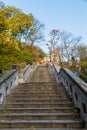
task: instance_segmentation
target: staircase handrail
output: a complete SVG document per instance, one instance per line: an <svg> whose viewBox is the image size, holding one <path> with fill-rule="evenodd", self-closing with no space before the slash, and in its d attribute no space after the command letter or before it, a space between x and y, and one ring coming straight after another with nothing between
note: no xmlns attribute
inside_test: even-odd
<svg viewBox="0 0 87 130"><path fill-rule="evenodd" d="M28 65L24 68L25 69L19 72L18 69L14 68L11 68L13 69L6 74L0 78L0 106L4 106L3 105L6 100L7 96L11 94L14 88L18 86L19 83L25 83L26 79L27 81L28 75L29 77L32 72L33 74L33 71L37 68L38 64L34 64L32 65ZM13 66L16 67L17 67L17 65Z"/></svg>
<svg viewBox="0 0 87 130"><path fill-rule="evenodd" d="M56 78L56 79L58 83L62 83L65 88L66 91L69 97L73 102L75 107L79 109L78 110L80 111L80 113L82 119L86 124L87 126L87 84L78 77L73 74L69 69L65 68L61 68L57 65L53 64L53 68Z"/></svg>
<svg viewBox="0 0 87 130"><path fill-rule="evenodd" d="M15 68L14 70L12 70L6 74L2 77L0 79L0 103L1 107L2 105L5 101L7 96L11 93L14 88L17 87L18 83L18 72Z"/></svg>

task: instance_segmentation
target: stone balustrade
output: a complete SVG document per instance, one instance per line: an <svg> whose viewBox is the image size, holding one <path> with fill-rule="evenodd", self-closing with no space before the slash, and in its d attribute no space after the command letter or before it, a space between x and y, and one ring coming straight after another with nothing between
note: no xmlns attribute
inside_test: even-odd
<svg viewBox="0 0 87 130"><path fill-rule="evenodd" d="M23 69L25 70L20 71L19 74L19 83L25 83L27 79L33 72L37 67L39 65L35 64L32 64L34 65L28 65Z"/></svg>
<svg viewBox="0 0 87 130"><path fill-rule="evenodd" d="M38 65L36 64L32 64L34 65L28 65L24 68L25 69L21 71L17 71L19 70L15 68L15 70L13 67L11 71L6 74L2 77L0 79L0 105L2 106L5 101L7 96L10 94L11 94L12 90L16 87L17 87L19 83L24 83L27 79L29 75L31 75L32 72L36 69Z"/></svg>
<svg viewBox="0 0 87 130"><path fill-rule="evenodd" d="M0 104L3 104L6 98L12 91L16 86L17 88L18 82L18 71L16 70L11 70L10 72L5 75L1 78L0 79Z"/></svg>
<svg viewBox="0 0 87 130"><path fill-rule="evenodd" d="M76 108L78 108L78 109L80 112L81 117L84 122L85 120L86 126L87 124L87 84L80 79L80 78L76 76L69 70L65 68L64 68L59 69L61 68L57 65L53 65L53 69L58 83L62 83L64 85L65 89L68 94L68 95L73 102Z"/></svg>

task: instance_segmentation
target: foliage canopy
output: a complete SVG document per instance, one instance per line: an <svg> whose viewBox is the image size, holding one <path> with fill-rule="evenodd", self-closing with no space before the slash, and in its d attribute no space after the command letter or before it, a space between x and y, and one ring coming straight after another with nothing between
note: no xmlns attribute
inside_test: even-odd
<svg viewBox="0 0 87 130"><path fill-rule="evenodd" d="M22 42L25 36L26 32L30 30L30 29L34 24L34 16L33 18L32 14L26 14L19 9L15 8L17 7L12 7L8 6L6 7L3 2L0 2L0 70L7 70L11 69L12 64L23 64L21 63L27 64L31 64L36 61L37 54L41 52L42 53L41 51L37 49L37 47L32 46L32 47L28 44Z"/></svg>

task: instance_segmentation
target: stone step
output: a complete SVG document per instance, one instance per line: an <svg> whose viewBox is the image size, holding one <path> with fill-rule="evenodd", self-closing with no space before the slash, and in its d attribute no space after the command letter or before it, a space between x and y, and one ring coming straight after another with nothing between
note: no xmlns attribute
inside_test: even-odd
<svg viewBox="0 0 87 130"><path fill-rule="evenodd" d="M31 96L33 98L41 98L39 99L48 98L46 99L51 98L68 98L64 95L65 96L57 95L53 95L55 96L51 95L34 95L36 96L32 95L33 96L27 95L13 95L12 97L12 95L7 99L14 98L29 98L30 100Z"/></svg>
<svg viewBox="0 0 87 130"><path fill-rule="evenodd" d="M57 85L58 86L49 85L51 86L46 85L42 86L44 85L37 86L36 84L36 86L32 85L33 86L29 85L31 86L22 86L20 87L19 85L17 89L20 90L18 89L22 90L26 89L24 90L30 89L28 90L33 89L38 89L36 90L40 89L45 90L45 89L50 90L54 90L52 89L57 90L55 89L59 90L63 90L64 88L62 85L61 87Z"/></svg>
<svg viewBox="0 0 87 130"><path fill-rule="evenodd" d="M84 128L78 128L80 129L76 128L32 128L34 129L30 128L25 129L27 128L10 128L10 130L82 130L87 130L87 128L82 129ZM5 129L1 128L0 130L9 130L8 128L3 128Z"/></svg>
<svg viewBox="0 0 87 130"><path fill-rule="evenodd" d="M80 118L79 114L75 114L71 113L73 114L69 113L11 113L9 114L0 114L0 120L70 120L68 119L72 120L70 119L75 120L79 120Z"/></svg>
<svg viewBox="0 0 87 130"><path fill-rule="evenodd" d="M56 84L51 83L49 84L47 83L43 84L42 82L39 84L35 83L29 84L31 83L27 83L19 84L18 88L39 88L37 87L44 88L64 88L63 85L60 85L56 83Z"/></svg>
<svg viewBox="0 0 87 130"><path fill-rule="evenodd" d="M13 92L12 95L25 95L23 94L29 95L33 95L31 94L38 95L36 94L41 95L64 95L64 93L62 92L41 92L43 91L39 92L31 92L33 91L29 92L31 91L27 92L29 91L25 92L20 92L22 91L18 92Z"/></svg>
<svg viewBox="0 0 87 130"><path fill-rule="evenodd" d="M14 92L17 93L24 93L25 92L26 93L31 92L29 93L34 93L34 92L38 93L42 92L40 93L56 93L54 92L59 93L64 93L62 92L66 93L65 90L61 89L60 90L56 89L55 90L53 89L49 89L51 90L47 89L46 91L46 87L44 90L39 88L37 89L21 89L23 90L18 89L13 91L14 94Z"/></svg>
<svg viewBox="0 0 87 130"><path fill-rule="evenodd" d="M46 83L44 84L40 83L40 84L35 83L29 84L31 83L21 83L23 84L19 84L18 88L23 88L21 87L25 88L23 87L27 88L32 87L40 87L44 88L45 87L50 87L48 88L53 87L64 88L63 85L59 84L55 83L57 84L49 83L51 84Z"/></svg>
<svg viewBox="0 0 87 130"><path fill-rule="evenodd" d="M33 93L35 92L15 92L11 94L14 95L22 95L26 94L27 95L31 95L32 93L32 95L36 94L43 95L62 95L63 97L64 93L65 92L51 92L53 93L45 92L45 93L41 91L41 92L36 93L38 92Z"/></svg>
<svg viewBox="0 0 87 130"><path fill-rule="evenodd" d="M56 107L52 108L48 107L49 108L0 108L0 113L6 113L4 114L15 113L77 113L77 109L76 109L73 107Z"/></svg>
<svg viewBox="0 0 87 130"><path fill-rule="evenodd" d="M32 100L9 100L5 103L9 104L10 102L10 104L13 103L18 103L16 104L20 103L24 103L22 104L26 103L30 103L30 105L33 101L34 104L38 103L36 104L41 103L39 104L43 103L41 104L47 104L51 103L52 104L56 104L58 102L56 101L48 101L50 100L45 101L41 100L43 101L39 100L41 101L37 100L38 101L34 100L36 101ZM59 102L64 103L68 102L66 103L72 103L69 101L63 100L59 100Z"/></svg>
<svg viewBox="0 0 87 130"><path fill-rule="evenodd" d="M34 98L30 97L32 98L28 98L24 97L26 98L14 98L16 99L12 98L11 99L9 98L7 99L14 100L28 100L32 101L30 100L35 101L43 101L41 100L46 101L61 101L65 100L69 101L68 97L67 99L65 98Z"/></svg>
<svg viewBox="0 0 87 130"><path fill-rule="evenodd" d="M65 97L63 93L61 94L60 92L59 94L53 93L13 93L12 96L27 96L25 97L29 96L32 97L30 96L34 97L33 96L35 97L42 96L42 97L45 96L51 97L50 96L54 97L52 96L57 97L55 96L60 97Z"/></svg>
<svg viewBox="0 0 87 130"><path fill-rule="evenodd" d="M10 97L8 101L7 99L7 103L10 102L17 102L15 103L19 102L22 103L20 102L25 102L29 103L27 102L33 103L31 102L36 103L49 103L62 102L71 102L67 99L61 99L63 98L55 99L46 99L40 98L42 99L37 99L23 98L11 98L10 100Z"/></svg>
<svg viewBox="0 0 87 130"><path fill-rule="evenodd" d="M34 107L44 107L42 108L47 107L61 107L59 106L64 107L66 106L67 107L72 107L73 106L72 103L64 103L60 102L56 103L30 103L20 102L22 103L18 102L20 103L6 103L6 105L4 106L9 107L25 107L23 108L27 107L31 107L29 108Z"/></svg>
<svg viewBox="0 0 87 130"><path fill-rule="evenodd" d="M17 87L20 88L39 88L37 87L42 88L64 88L63 85L53 84L43 84L45 85L41 84L36 84L38 83L34 84L32 84L26 83L28 84L24 83L26 84L22 84Z"/></svg>
<svg viewBox="0 0 87 130"><path fill-rule="evenodd" d="M53 85L43 85L45 86L41 85L30 85L28 86L18 86L17 90L18 88L18 90L21 89L19 90L23 89L21 90L26 89L24 90L29 89L38 89L39 88L45 90L45 88L49 90L53 89L57 90L56 89L60 90L65 88L63 86Z"/></svg>
<svg viewBox="0 0 87 130"><path fill-rule="evenodd" d="M85 125L80 121L72 120L1 120L0 123L0 128L33 128L31 129L38 128L81 128Z"/></svg>
<svg viewBox="0 0 87 130"><path fill-rule="evenodd" d="M66 98L66 95L46 95L48 94L44 95L46 94L42 95L37 95L39 94L33 95L22 95L18 94L14 94L12 95L10 95L10 99L11 97L12 96L14 98L32 98L30 97L35 98Z"/></svg>
<svg viewBox="0 0 87 130"><path fill-rule="evenodd" d="M42 86L40 85L45 86L60 86L61 88L61 83L58 83L54 82L56 83L52 82L44 82L40 81L42 82L34 82L22 83L19 84L19 88L21 86L25 87L24 86L28 87L26 86L32 86L33 85L38 86Z"/></svg>
<svg viewBox="0 0 87 130"><path fill-rule="evenodd" d="M43 88L44 87L40 88L42 87L34 88L36 87L32 88L33 87L29 88L19 88L15 89L15 92L19 92L23 91L24 92L28 91L35 92L33 91L37 92L41 92L39 91L44 92L53 92L51 91L56 92L63 92L61 91L65 92L66 91L62 88L52 88L54 87L50 88L45 88L47 87Z"/></svg>
<svg viewBox="0 0 87 130"><path fill-rule="evenodd" d="M32 94L32 98L34 99L35 98L39 98L43 100L43 98L49 99L50 97L50 99L55 98L63 98L67 99L68 98L64 95L54 95L48 94L50 95L45 94L47 95L43 94L44 95L36 94ZM8 99L15 98L13 99L18 98L21 99L19 98L24 98L31 99L31 94L29 95L30 94L26 95L28 94L25 95L20 94L16 95L12 95L14 96L10 95Z"/></svg>
<svg viewBox="0 0 87 130"><path fill-rule="evenodd" d="M15 93L13 92L18 93L41 93L39 92L44 93L63 93L64 92L65 94L65 90L55 90L57 89L53 90L46 90L40 89L42 90L38 89L40 90L34 89L36 90L29 89L31 90L26 89L28 90L24 89L22 90L17 90L12 92Z"/></svg>
<svg viewBox="0 0 87 130"><path fill-rule="evenodd" d="M26 87L34 85L32 86L57 86L61 87L63 85L61 83L57 83L56 81L56 83L50 82L44 82L40 81L42 82L30 82L26 83L28 82L24 83L20 83L19 86L19 87L23 87L27 86Z"/></svg>

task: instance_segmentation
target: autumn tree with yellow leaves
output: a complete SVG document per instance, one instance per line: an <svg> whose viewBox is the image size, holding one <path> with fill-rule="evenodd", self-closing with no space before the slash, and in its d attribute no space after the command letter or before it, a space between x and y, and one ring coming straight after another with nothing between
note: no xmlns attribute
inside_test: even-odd
<svg viewBox="0 0 87 130"><path fill-rule="evenodd" d="M19 9L15 8L17 7L12 7L8 6L6 7L3 2L0 2L0 72L4 71L2 70L7 70L11 69L12 64L18 64L22 63L29 64L29 63L31 64L35 61L35 57L34 53L39 53L35 50L37 49L34 47L31 48L30 45L25 43L25 47L22 46L24 46L22 42L22 40L24 40L26 32L34 25L34 18L32 14L28 14L30 15L24 13Z"/></svg>

